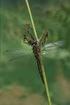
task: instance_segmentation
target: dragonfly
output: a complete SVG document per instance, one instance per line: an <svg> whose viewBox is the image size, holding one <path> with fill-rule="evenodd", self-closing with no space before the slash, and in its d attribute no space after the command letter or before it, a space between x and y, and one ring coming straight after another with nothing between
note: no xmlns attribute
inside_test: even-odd
<svg viewBox="0 0 70 105"><path fill-rule="evenodd" d="M44 83L42 72L43 63L42 62L42 55L46 56L47 54L48 56L49 51L51 51L49 52L54 51L63 45L63 41L58 41L51 43L46 44L48 37L48 31L44 32L44 33L39 39L39 40L38 42L34 36L33 31L32 33L32 29L30 25L31 24L25 24L23 31L24 30L22 37L23 42L29 47L25 49L27 50L23 49L25 48L20 49L22 48L11 50L10 51L8 50L5 52L9 55L12 55L12 59L9 61L12 61L19 58L20 57L26 54L30 54L33 53L36 60L37 65L40 76L43 83ZM54 52L50 53L52 54ZM28 53L27 51L28 48Z"/></svg>

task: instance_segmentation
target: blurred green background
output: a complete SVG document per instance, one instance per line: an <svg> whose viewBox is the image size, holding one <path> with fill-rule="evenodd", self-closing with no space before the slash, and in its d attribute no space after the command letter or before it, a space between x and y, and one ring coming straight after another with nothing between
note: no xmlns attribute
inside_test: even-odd
<svg viewBox="0 0 70 105"><path fill-rule="evenodd" d="M45 99L45 95L44 92L45 90L42 83L38 72L36 63L30 47L26 45L22 41L21 37L23 33L24 33L23 28L26 23L30 23L31 24L27 8L24 0L0 0L0 88L2 89L5 87L14 83L17 84L22 87L24 86L25 87L31 89L31 92L34 92L43 95ZM53 105L70 105L70 0L29 0L33 16L38 35L40 37L45 30L48 30L49 33L48 42L53 42L61 40L64 41L64 44L62 48L60 49L57 48L55 54L51 54L55 52L53 52L46 56L43 56L43 62L45 67L47 79L48 79L48 83L52 101ZM15 49L23 49L24 53L23 54L17 51L17 55ZM44 102L43 104L39 104L42 105L46 105ZM12 55L13 50L14 52ZM15 105L17 104L12 104Z"/></svg>

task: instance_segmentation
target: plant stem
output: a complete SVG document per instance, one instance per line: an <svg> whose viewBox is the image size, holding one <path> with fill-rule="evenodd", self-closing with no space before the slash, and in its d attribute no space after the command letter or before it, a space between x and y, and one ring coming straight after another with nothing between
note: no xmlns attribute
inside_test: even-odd
<svg viewBox="0 0 70 105"><path fill-rule="evenodd" d="M42 60L42 56L40 60L41 62L41 67L43 78L45 87L47 98L48 96L48 105L52 105L50 95L48 87L48 85L45 72L44 66Z"/></svg>
<svg viewBox="0 0 70 105"><path fill-rule="evenodd" d="M48 103L49 105L53 105L51 104L50 94L49 94L48 83L47 83L46 74L45 74L44 66L42 62L42 56L41 56L41 52L39 53L35 51L35 50L38 50L34 46L35 50L33 50L35 57L37 61L38 68L39 72L41 72L41 74L40 75L42 75L41 77L42 77L42 79L45 87L45 90L46 90L46 94L48 98ZM36 28L35 28L35 25L33 20L32 13L31 13L31 9L30 8L28 0L25 0L28 10L30 17L33 29L37 41L39 45L39 40L37 35ZM36 55L37 53L39 56ZM35 51L35 52L34 51Z"/></svg>
<svg viewBox="0 0 70 105"><path fill-rule="evenodd" d="M42 60L41 50L39 53L37 49L39 48L34 48L33 50L34 56L35 56L38 68L41 79L45 87L46 94L48 98L48 105L52 105L49 91L48 86L48 85L45 72L44 66ZM37 50L37 51L36 52L36 50Z"/></svg>
<svg viewBox="0 0 70 105"><path fill-rule="evenodd" d="M33 17L31 11L28 0L25 0L28 10L30 17L33 29L35 36L37 40L38 42L39 40L37 34L35 27L34 20L33 22Z"/></svg>

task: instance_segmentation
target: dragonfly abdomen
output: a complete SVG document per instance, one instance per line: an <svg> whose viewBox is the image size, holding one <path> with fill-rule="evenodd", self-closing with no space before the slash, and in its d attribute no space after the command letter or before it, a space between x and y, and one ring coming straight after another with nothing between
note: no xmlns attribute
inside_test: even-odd
<svg viewBox="0 0 70 105"><path fill-rule="evenodd" d="M37 64L39 73L42 81L44 83L42 72L42 68L41 55L41 50L39 46L38 45L34 45L33 48L33 52L36 59Z"/></svg>

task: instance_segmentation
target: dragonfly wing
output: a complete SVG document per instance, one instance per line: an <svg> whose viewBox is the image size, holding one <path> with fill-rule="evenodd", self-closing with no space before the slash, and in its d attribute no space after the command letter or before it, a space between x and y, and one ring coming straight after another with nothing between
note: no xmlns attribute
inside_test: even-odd
<svg viewBox="0 0 70 105"><path fill-rule="evenodd" d="M62 41L56 41L58 42L49 43L44 46L42 50L43 53L42 54L47 57L55 57L59 51L60 48L62 48L60 47L64 45L64 42Z"/></svg>
<svg viewBox="0 0 70 105"><path fill-rule="evenodd" d="M6 57L7 56L9 60L15 60L26 55L31 55L32 51L31 48L27 49L23 48L21 49L20 47L19 49L15 49L7 50L5 52Z"/></svg>
<svg viewBox="0 0 70 105"><path fill-rule="evenodd" d="M64 42L62 41L59 41L51 43L45 45L44 48L44 49L48 50L46 49L50 49L63 46L64 44Z"/></svg>

